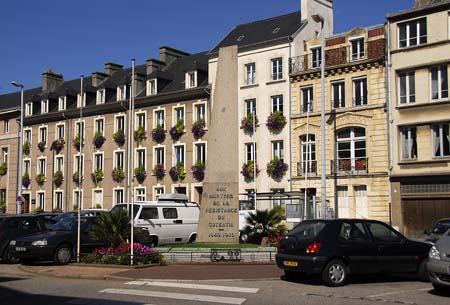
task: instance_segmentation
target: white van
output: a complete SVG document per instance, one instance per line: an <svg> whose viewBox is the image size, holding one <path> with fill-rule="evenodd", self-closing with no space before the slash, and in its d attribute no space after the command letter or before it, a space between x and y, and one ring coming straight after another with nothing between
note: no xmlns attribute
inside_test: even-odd
<svg viewBox="0 0 450 305"><path fill-rule="evenodd" d="M187 243L192 243L196 241L197 237L197 231L200 209L198 204L189 202L187 196L182 194L161 194L157 202L137 202L133 204L134 222L134 226L141 228L149 233L151 243L155 246L168 244ZM123 204L117 204L111 211L121 208L126 209L130 211L131 204L125 203Z"/></svg>

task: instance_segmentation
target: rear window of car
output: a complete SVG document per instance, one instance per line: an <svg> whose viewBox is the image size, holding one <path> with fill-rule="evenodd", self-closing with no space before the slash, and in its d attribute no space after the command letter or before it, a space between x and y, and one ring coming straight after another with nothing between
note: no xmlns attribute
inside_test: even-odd
<svg viewBox="0 0 450 305"><path fill-rule="evenodd" d="M437 234L441 234L445 233L449 228L450 230L450 220L444 220L446 221L441 221L436 224L432 230L432 233Z"/></svg>
<svg viewBox="0 0 450 305"><path fill-rule="evenodd" d="M158 219L158 209L154 207L152 208L143 208L142 210L139 218L142 219Z"/></svg>
<svg viewBox="0 0 450 305"><path fill-rule="evenodd" d="M177 219L178 217L177 213L177 209L175 208L163 208L163 217L166 219Z"/></svg>
<svg viewBox="0 0 450 305"><path fill-rule="evenodd" d="M326 226L327 222L317 221L304 221L299 224L291 230L287 235L294 236L298 239L303 240L307 240L315 238L323 229Z"/></svg>

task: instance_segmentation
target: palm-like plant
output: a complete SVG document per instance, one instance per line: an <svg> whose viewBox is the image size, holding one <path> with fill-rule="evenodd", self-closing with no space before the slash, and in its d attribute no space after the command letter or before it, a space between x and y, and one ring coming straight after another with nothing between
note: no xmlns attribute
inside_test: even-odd
<svg viewBox="0 0 450 305"><path fill-rule="evenodd" d="M246 218L247 225L245 226L243 230L249 237L249 242L260 244L263 237L267 237L271 235L286 231L285 230L285 226L280 223L284 220L284 216L280 213L279 209L275 209L269 210L271 211L265 210L263 211L257 210L248 214Z"/></svg>
<svg viewBox="0 0 450 305"><path fill-rule="evenodd" d="M95 220L89 233L90 237L95 240L102 240L107 241L115 248L119 246L120 244L125 242L130 235L130 231L129 218L127 214L127 211L123 209L120 209L113 212L102 212L99 217Z"/></svg>

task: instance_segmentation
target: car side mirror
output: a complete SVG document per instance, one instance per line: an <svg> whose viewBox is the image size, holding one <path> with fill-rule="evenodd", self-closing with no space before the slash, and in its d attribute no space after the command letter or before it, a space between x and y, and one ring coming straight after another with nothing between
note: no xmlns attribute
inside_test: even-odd
<svg viewBox="0 0 450 305"><path fill-rule="evenodd" d="M425 229L423 233L426 235L430 235L431 234L430 231L426 230Z"/></svg>

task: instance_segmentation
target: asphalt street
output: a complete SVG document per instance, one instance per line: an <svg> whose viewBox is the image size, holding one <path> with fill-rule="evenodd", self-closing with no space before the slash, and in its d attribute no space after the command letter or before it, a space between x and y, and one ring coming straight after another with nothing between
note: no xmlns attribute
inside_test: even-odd
<svg viewBox="0 0 450 305"><path fill-rule="evenodd" d="M242 280L238 279L218 280L180 280L146 279L124 280L99 280L58 278L23 272L16 266L0 265L0 288L1 304L15 305L30 304L53 304L130 305L134 304L143 305L179 305L202 304L206 305L219 304L270 305L274 304L287 305L293 304L318 305L359 305L364 304L379 305L422 305L448 305L450 301L450 296L443 296L435 294L430 284L402 278L393 278L367 277L353 279L350 284L339 288L331 288L325 287L315 278L306 281L287 282L281 278L271 279L252 279Z"/></svg>

